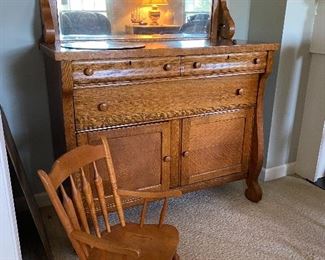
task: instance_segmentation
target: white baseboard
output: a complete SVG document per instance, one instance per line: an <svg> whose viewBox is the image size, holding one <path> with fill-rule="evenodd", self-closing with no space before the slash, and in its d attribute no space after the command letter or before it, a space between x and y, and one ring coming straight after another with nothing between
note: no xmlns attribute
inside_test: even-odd
<svg viewBox="0 0 325 260"><path fill-rule="evenodd" d="M287 176L295 174L295 162L291 163L286 164L271 168L264 168L262 169L261 178L264 181L269 181L281 178Z"/></svg>

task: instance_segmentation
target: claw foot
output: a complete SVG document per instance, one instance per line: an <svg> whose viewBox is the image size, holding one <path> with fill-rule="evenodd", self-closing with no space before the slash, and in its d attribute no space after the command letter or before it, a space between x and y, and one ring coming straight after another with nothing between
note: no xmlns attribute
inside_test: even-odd
<svg viewBox="0 0 325 260"><path fill-rule="evenodd" d="M249 182L251 183L247 183L247 187L248 186L245 192L245 195L247 199L251 201L256 203L260 201L262 198L262 190L260 186L257 182Z"/></svg>

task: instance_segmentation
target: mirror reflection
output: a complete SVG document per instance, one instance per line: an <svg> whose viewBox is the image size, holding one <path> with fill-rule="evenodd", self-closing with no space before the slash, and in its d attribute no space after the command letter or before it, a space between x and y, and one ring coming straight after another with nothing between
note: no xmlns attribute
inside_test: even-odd
<svg viewBox="0 0 325 260"><path fill-rule="evenodd" d="M106 38L130 39L135 38L145 39L146 38L202 38L207 37L210 29L211 14L212 8L212 0L58 0L58 8L61 39L83 39Z"/></svg>

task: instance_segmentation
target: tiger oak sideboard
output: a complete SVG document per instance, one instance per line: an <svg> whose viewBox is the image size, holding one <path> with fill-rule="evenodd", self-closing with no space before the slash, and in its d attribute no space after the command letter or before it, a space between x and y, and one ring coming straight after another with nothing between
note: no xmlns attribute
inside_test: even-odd
<svg viewBox="0 0 325 260"><path fill-rule="evenodd" d="M83 144L100 144L100 136L108 137L120 187L135 190L180 189L185 192L245 179L247 184L246 197L255 203L262 199L262 191L258 183L258 178L262 167L264 147L263 126L263 103L266 81L272 70L273 53L278 49L278 44L236 44L220 30L227 28L231 38L231 26L219 25L217 40L208 39L198 40L170 40L145 42L145 48L126 50L74 50L63 48L58 41L54 41L56 34L46 12L49 3L43 0L44 41L41 46L45 59L55 155L57 157L66 151ZM99 166L107 194L111 193L108 177L103 169ZM131 199L124 201L125 205L133 205L138 202ZM226 14L213 20L219 21L226 18ZM80 187L81 183L77 173L76 178ZM89 171L87 175L90 179L93 173Z"/></svg>

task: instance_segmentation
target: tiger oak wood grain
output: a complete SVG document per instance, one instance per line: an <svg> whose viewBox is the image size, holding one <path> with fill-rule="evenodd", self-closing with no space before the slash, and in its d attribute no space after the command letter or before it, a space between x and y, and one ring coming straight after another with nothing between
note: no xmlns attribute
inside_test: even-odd
<svg viewBox="0 0 325 260"><path fill-rule="evenodd" d="M121 189L139 190L168 190L170 186L171 172L171 161L165 161L164 158L171 155L170 136L170 123L162 123L148 126L141 126L107 131L91 132L78 134L78 145L90 144L95 145L100 143L100 137L107 137L109 140L110 148L114 162L116 172L117 180ZM112 191L106 171L105 161L99 159L96 164L99 174L102 179L106 201L112 211L113 208ZM92 168L86 174L88 178L94 178L96 174ZM96 211L100 210L101 205L95 200ZM124 201L125 204L135 202L135 198L132 199L128 198L128 201ZM78 183L82 182L78 174L74 177ZM97 188L93 185L92 189L93 191ZM94 197L98 196L95 192Z"/></svg>
<svg viewBox="0 0 325 260"><path fill-rule="evenodd" d="M171 77L180 76L180 58L171 57L169 58L158 58L154 59L150 58L142 59L136 59L118 60L101 62L97 61L81 61L72 63L73 71L73 76L74 82L80 84L121 81L150 79L166 77ZM90 69L92 71L91 75L87 75L86 71Z"/></svg>
<svg viewBox="0 0 325 260"><path fill-rule="evenodd" d="M250 76L242 76L217 79L207 79L174 81L118 87L87 88L75 90L74 100L76 121L76 127L78 131L83 130L100 128L119 125L123 125L148 121L163 120L186 116L190 116L200 114L241 107L250 107L255 105L257 92L258 78L258 74ZM108 107L107 111L99 111L98 106L104 102ZM244 89L244 95L237 95L238 89Z"/></svg>
<svg viewBox="0 0 325 260"><path fill-rule="evenodd" d="M188 76L191 75L221 74L242 73L246 72L255 73L262 73L265 71L266 63L266 52L258 52L254 53L244 53L236 54L218 55L196 56L187 56L182 59L182 75Z"/></svg>
<svg viewBox="0 0 325 260"><path fill-rule="evenodd" d="M251 143L252 113L249 112L252 110L243 110L236 112L223 115L218 115L207 117L190 118L183 121L182 148L183 153L182 164L182 185L184 185L211 179L236 172L246 173L248 169L249 151Z"/></svg>
<svg viewBox="0 0 325 260"><path fill-rule="evenodd" d="M175 77L182 75L196 75L213 74L217 73L222 75L248 72L253 73L264 73L266 65L266 51L259 53L247 53L224 55L194 56L189 56L182 58L181 64L179 59L175 58L156 58L115 60L103 62L101 61L82 61L72 63L73 69L73 77L75 83L80 84L99 83L134 80L139 79L143 80L147 79ZM166 65L170 66L168 71Z"/></svg>

